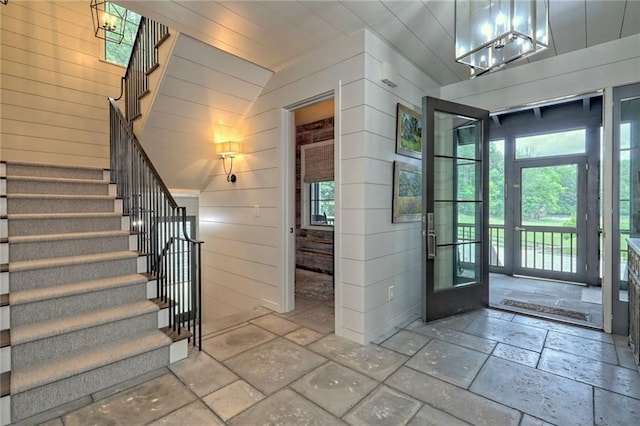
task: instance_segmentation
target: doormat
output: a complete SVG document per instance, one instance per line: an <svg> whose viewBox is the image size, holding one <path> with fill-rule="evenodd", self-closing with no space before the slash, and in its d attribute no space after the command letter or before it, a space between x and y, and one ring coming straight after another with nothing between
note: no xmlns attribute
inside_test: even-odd
<svg viewBox="0 0 640 426"><path fill-rule="evenodd" d="M515 307L532 311L537 312L556 315L570 318L576 320L589 321L589 315L581 312L573 311L564 309L545 306L526 302L519 301L508 299L503 299L501 303L502 305Z"/></svg>

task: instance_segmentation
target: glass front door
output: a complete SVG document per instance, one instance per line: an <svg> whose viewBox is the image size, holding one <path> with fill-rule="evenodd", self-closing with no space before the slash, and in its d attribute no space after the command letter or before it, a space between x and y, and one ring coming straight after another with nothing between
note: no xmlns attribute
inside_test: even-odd
<svg viewBox="0 0 640 426"><path fill-rule="evenodd" d="M428 321L487 306L488 302L488 254L485 243L488 229L485 223L487 217L487 178L484 166L487 154L488 128L488 112L462 105L427 97L423 101L425 133L423 137L424 199L423 234L425 238L425 262L424 273L425 303L424 320Z"/></svg>

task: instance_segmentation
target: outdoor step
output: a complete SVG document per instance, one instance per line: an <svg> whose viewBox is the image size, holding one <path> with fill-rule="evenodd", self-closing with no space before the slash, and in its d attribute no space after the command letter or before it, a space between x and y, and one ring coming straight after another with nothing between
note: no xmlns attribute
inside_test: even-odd
<svg viewBox="0 0 640 426"><path fill-rule="evenodd" d="M104 309L73 316L69 316L22 326L12 326L12 370L16 371L46 361L50 362L97 345L131 337L142 332L151 331L158 328L157 305L147 300L140 301L111 307Z"/></svg>
<svg viewBox="0 0 640 426"><path fill-rule="evenodd" d="M125 230L73 233L20 236L8 238L9 250L9 261L13 262L17 261L30 260L110 252L115 251L135 250L137 246L136 236Z"/></svg>
<svg viewBox="0 0 640 426"><path fill-rule="evenodd" d="M16 176L7 176L6 187L7 194L55 194L78 195L109 195L109 183L105 181L101 181L89 179L75 179L44 177Z"/></svg>
<svg viewBox="0 0 640 426"><path fill-rule="evenodd" d="M129 339L117 341L95 347L53 362L44 362L25 370L12 372L11 379L12 420L16 422L38 413L74 400L167 365L169 361L169 346L172 340L160 331L155 330Z"/></svg>
<svg viewBox="0 0 640 426"><path fill-rule="evenodd" d="M124 222L122 214L116 213L53 213L51 214L15 214L7 216L9 223L8 227L9 237L29 235L56 234L120 230L125 229Z"/></svg>
<svg viewBox="0 0 640 426"><path fill-rule="evenodd" d="M115 197L107 195L74 195L52 194L7 194L7 214L34 213L76 213L99 212L115 212Z"/></svg>
<svg viewBox="0 0 640 426"><path fill-rule="evenodd" d="M148 292L149 279L143 274L131 274L104 279L54 286L50 286L24 291L15 291L11 293L11 320L12 326L20 326L71 315L76 315L125 304L135 300L143 300L151 296Z"/></svg>
<svg viewBox="0 0 640 426"><path fill-rule="evenodd" d="M104 180L105 173L105 169L71 166L67 166L33 163L11 162L6 162L6 171L7 175L16 176L45 177L49 177L73 179L81 179Z"/></svg>
<svg viewBox="0 0 640 426"><path fill-rule="evenodd" d="M103 253L63 258L44 259L31 261L14 262L9 264L9 280L11 288L11 292L28 290L62 284L66 284L115 277L122 275L135 274L139 272L138 262L140 258L139 253L128 251Z"/></svg>

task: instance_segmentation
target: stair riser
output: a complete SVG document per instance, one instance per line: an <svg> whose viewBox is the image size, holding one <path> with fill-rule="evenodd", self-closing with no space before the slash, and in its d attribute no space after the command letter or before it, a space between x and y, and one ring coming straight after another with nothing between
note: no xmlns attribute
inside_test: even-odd
<svg viewBox="0 0 640 426"><path fill-rule="evenodd" d="M46 234L57 234L79 232L106 231L119 230L123 228L122 221L122 217L113 216L115 217L83 217L70 219L66 218L26 219L10 219L8 230L9 236L39 235Z"/></svg>
<svg viewBox="0 0 640 426"><path fill-rule="evenodd" d="M157 311L146 314L81 330L28 343L17 345L12 345L12 371L46 361L51 362L58 360L64 357L98 345L113 342L119 339L134 337L140 333L157 329Z"/></svg>
<svg viewBox="0 0 640 426"><path fill-rule="evenodd" d="M12 394L11 399L13 422L18 421L55 407L144 374L167 365L169 360L169 347L163 347L146 353L111 364L84 373L16 394Z"/></svg>
<svg viewBox="0 0 640 426"><path fill-rule="evenodd" d="M109 195L109 185L104 182L91 183L89 182L59 182L37 181L32 181L14 180L9 177L7 180L7 194L54 194L77 195Z"/></svg>
<svg viewBox="0 0 640 426"><path fill-rule="evenodd" d="M78 213L101 212L115 212L114 200L106 199L85 199L43 199L9 198L7 204L8 214L16 214L27 213L31 214L50 213Z"/></svg>
<svg viewBox="0 0 640 426"><path fill-rule="evenodd" d="M104 238L88 238L50 241L27 243L9 244L9 257L10 261L14 262L26 260L34 260L50 258L102 253L118 251L125 251L130 250L129 236L119 236Z"/></svg>
<svg viewBox="0 0 640 426"><path fill-rule="evenodd" d="M13 176L50 177L76 179L88 179L103 180L104 176L104 170L96 169L70 168L29 164L22 164L8 163L6 166L7 175Z"/></svg>
<svg viewBox="0 0 640 426"><path fill-rule="evenodd" d="M12 327L31 324L49 319L57 319L63 317L85 313L100 309L108 308L138 300L143 300L147 297L146 283L107 289L99 291L46 300L30 303L21 304L12 306L11 311L11 321Z"/></svg>
<svg viewBox="0 0 640 426"><path fill-rule="evenodd" d="M109 261L42 269L13 272L10 272L9 281L11 292L18 291L27 290L60 284L80 282L138 273L137 268L138 258L129 258L127 259L115 260Z"/></svg>

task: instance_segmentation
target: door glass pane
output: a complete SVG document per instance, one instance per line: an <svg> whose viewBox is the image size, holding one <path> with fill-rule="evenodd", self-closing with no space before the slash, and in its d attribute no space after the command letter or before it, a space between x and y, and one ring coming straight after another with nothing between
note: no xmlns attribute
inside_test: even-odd
<svg viewBox="0 0 640 426"><path fill-rule="evenodd" d="M578 164L551 166L523 168L521 175L521 224L525 226L530 225L550 227L576 227L576 223L578 204L577 196L578 192Z"/></svg>
<svg viewBox="0 0 640 426"><path fill-rule="evenodd" d="M585 137L586 133L585 129L580 129L568 131L536 135L516 138L516 159L556 156L561 156L573 154L581 154L586 152Z"/></svg>
<svg viewBox="0 0 640 426"><path fill-rule="evenodd" d="M434 115L434 126L435 136L434 155L439 156L445 156L472 159L481 159L482 122L477 119L436 111Z"/></svg>
<svg viewBox="0 0 640 426"><path fill-rule="evenodd" d="M619 291L619 300L628 301L628 280L626 264L627 258L626 239L630 237L635 238L640 237L640 97L620 100L619 149L619 201L620 205L619 220L619 235L620 245L619 260L621 273Z"/></svg>
<svg viewBox="0 0 640 426"><path fill-rule="evenodd" d="M438 291L480 281L482 269L481 258L482 216L481 212L482 188L482 166L480 145L482 141L482 122L478 120L436 111L435 115L434 174L434 210L437 252L434 262L434 290Z"/></svg>

